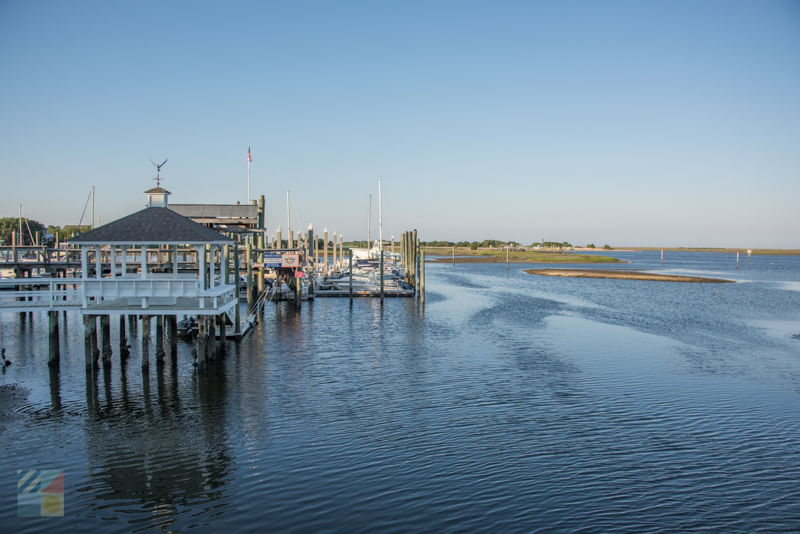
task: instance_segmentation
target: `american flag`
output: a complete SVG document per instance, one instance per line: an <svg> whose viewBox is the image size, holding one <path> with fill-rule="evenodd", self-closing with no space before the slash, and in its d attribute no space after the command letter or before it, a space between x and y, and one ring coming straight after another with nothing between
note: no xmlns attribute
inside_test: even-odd
<svg viewBox="0 0 800 534"><path fill-rule="evenodd" d="M248 152L247 156L248 158L248 162L252 162L252 158L250 152L250 147L248 147Z"/></svg>

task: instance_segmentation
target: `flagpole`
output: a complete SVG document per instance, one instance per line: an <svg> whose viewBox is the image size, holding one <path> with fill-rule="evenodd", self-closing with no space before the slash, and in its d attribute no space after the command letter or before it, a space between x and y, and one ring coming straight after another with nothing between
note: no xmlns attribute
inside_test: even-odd
<svg viewBox="0 0 800 534"><path fill-rule="evenodd" d="M251 161L250 152L250 147L248 147L248 176L247 201L248 205L250 202L250 159Z"/></svg>

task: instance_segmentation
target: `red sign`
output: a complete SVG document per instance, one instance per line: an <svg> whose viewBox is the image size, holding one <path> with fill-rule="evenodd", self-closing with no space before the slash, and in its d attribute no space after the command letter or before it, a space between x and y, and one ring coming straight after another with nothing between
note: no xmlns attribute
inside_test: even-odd
<svg viewBox="0 0 800 534"><path fill-rule="evenodd" d="M295 278L304 278L304 273L305 272L297 270L299 271L295 271Z"/></svg>

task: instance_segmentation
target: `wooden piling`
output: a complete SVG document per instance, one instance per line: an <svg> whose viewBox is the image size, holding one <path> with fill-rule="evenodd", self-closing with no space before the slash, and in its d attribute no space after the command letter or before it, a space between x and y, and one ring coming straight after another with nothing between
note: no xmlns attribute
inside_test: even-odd
<svg viewBox="0 0 800 534"><path fill-rule="evenodd" d="M247 313L250 314L252 306L252 263L251 259L252 249L252 245L249 240L246 245L246 254L245 258L246 266L246 285L247 307ZM290 234L291 237L291 231Z"/></svg>
<svg viewBox="0 0 800 534"><path fill-rule="evenodd" d="M220 353L225 353L225 345L227 340L226 333L227 326L226 323L226 314L223 313L218 316L219 328L220 333L219 336L219 345Z"/></svg>
<svg viewBox="0 0 800 534"><path fill-rule="evenodd" d="M420 279L420 283L421 303L424 307L425 297L425 254L424 250L421 254Z"/></svg>
<svg viewBox="0 0 800 534"><path fill-rule="evenodd" d="M102 363L105 368L111 367L111 360L112 354L110 330L110 315L102 315L100 319L101 324L102 342Z"/></svg>
<svg viewBox="0 0 800 534"><path fill-rule="evenodd" d="M91 343L92 359L94 367L98 367L100 353L98 341L97 325L96 316L90 316L90 320L89 324L91 335Z"/></svg>
<svg viewBox="0 0 800 534"><path fill-rule="evenodd" d="M212 360L216 360L217 351L216 328L216 316L208 316L207 320L208 322L208 344L207 349L208 355L208 359Z"/></svg>
<svg viewBox="0 0 800 534"><path fill-rule="evenodd" d="M662 248L661 253L661 265L663 265L664 252Z"/></svg>
<svg viewBox="0 0 800 534"><path fill-rule="evenodd" d="M312 253L313 253L314 245L317 241L314 235L313 229L313 225L309 223L307 236L306 238L306 242L309 255L309 260ZM306 269L309 274L308 282L309 286L308 292L310 296L314 294L314 264L312 263L309 268Z"/></svg>
<svg viewBox="0 0 800 534"><path fill-rule="evenodd" d="M334 230L333 235L333 243L332 266L332 271L334 274L338 272L337 263L337 234Z"/></svg>
<svg viewBox="0 0 800 534"><path fill-rule="evenodd" d="M418 295L419 293L419 256L420 248L419 241L416 230L414 230L414 236L413 240L414 248L413 255L414 253L414 284Z"/></svg>
<svg viewBox="0 0 800 534"><path fill-rule="evenodd" d="M150 330L150 316L143 315L141 316L142 328L141 344L142 350L142 370L146 372L149 368Z"/></svg>
<svg viewBox="0 0 800 534"><path fill-rule="evenodd" d="M205 316L200 316L198 319L198 336L196 346L196 360L197 366L201 369L205 369L207 364L207 353L206 349L207 345L206 332L206 323Z"/></svg>
<svg viewBox="0 0 800 534"><path fill-rule="evenodd" d="M177 354L178 339L177 336L177 315L171 315L167 317L167 328L169 340L170 349L170 353L171 357L175 357Z"/></svg>
<svg viewBox="0 0 800 534"><path fill-rule="evenodd" d="M159 314L156 318L156 356L157 364L163 364L165 356L164 343L164 316Z"/></svg>
<svg viewBox="0 0 800 534"><path fill-rule="evenodd" d="M340 262L343 263L343 235L339 234L339 254Z"/></svg>
<svg viewBox="0 0 800 534"><path fill-rule="evenodd" d="M323 280L327 279L328 275L328 232L326 227L324 230L323 261Z"/></svg>
<svg viewBox="0 0 800 534"><path fill-rule="evenodd" d="M302 284L302 279L298 278L295 276L294 280L295 286L295 303L296 307L300 308L301 304Z"/></svg>
<svg viewBox="0 0 800 534"><path fill-rule="evenodd" d="M740 268L739 267L739 253L737 250L736 261L736 269Z"/></svg>
<svg viewBox="0 0 800 534"><path fill-rule="evenodd" d="M122 360L128 356L128 351L126 329L126 315L119 315L119 345L120 359Z"/></svg>
<svg viewBox="0 0 800 534"><path fill-rule="evenodd" d="M48 325L49 343L49 352L48 365L52 367L57 366L60 358L59 336L58 325L58 312L54 311L48 311L49 327Z"/></svg>
<svg viewBox="0 0 800 534"><path fill-rule="evenodd" d="M234 307L234 333L237 337L241 335L240 308L240 284L239 280L240 276L239 273L240 267L238 242L234 242L234 248L233 252L234 256L234 275L236 287L235 291L236 299L236 303ZM280 230L278 230L278 235L280 238Z"/></svg>
<svg viewBox="0 0 800 534"><path fill-rule="evenodd" d="M352 256L352 249L349 249L349 294L350 302L352 305L353 299L353 279Z"/></svg>
<svg viewBox="0 0 800 534"><path fill-rule="evenodd" d="M91 341L91 337L90 316L86 315L83 315L84 336L85 352L85 366L87 370L91 370L93 367L92 348Z"/></svg>

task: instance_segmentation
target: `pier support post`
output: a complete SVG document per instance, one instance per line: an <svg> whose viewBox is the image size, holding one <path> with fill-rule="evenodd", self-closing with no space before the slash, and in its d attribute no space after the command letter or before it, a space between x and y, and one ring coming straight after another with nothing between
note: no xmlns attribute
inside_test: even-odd
<svg viewBox="0 0 800 534"><path fill-rule="evenodd" d="M217 350L216 331L216 316L209 316L207 320L209 324L208 332L209 342L209 346L207 347L208 353L208 359L212 360L216 359Z"/></svg>
<svg viewBox="0 0 800 534"><path fill-rule="evenodd" d="M92 358L95 367L99 367L99 362L100 352L98 342L97 325L96 316L90 316L89 327L90 327L91 339Z"/></svg>
<svg viewBox="0 0 800 534"><path fill-rule="evenodd" d="M252 306L252 245L249 240L246 245L246 280L247 302L247 313L250 314Z"/></svg>
<svg viewBox="0 0 800 534"><path fill-rule="evenodd" d="M48 330L49 336L49 353L48 364L51 368L57 366L60 358L58 322L58 312L54 311L48 311L49 326Z"/></svg>
<svg viewBox="0 0 800 534"><path fill-rule="evenodd" d="M200 316L198 319L198 334L196 352L197 367L204 370L207 365L207 360L206 347L207 343L206 334L206 323L205 316Z"/></svg>
<svg viewBox="0 0 800 534"><path fill-rule="evenodd" d="M219 315L218 319L219 321L219 348L221 354L225 352L225 346L227 339L226 334L226 330L227 326L226 323L227 319L227 315L224 313Z"/></svg>
<svg viewBox="0 0 800 534"><path fill-rule="evenodd" d="M92 350L91 335L90 316L86 315L83 315L84 336L85 352L85 366L87 370L91 370L93 367L93 357Z"/></svg>
<svg viewBox="0 0 800 534"><path fill-rule="evenodd" d="M350 302L352 305L353 299L353 279L352 256L352 249L349 249L349 294Z"/></svg>
<svg viewBox="0 0 800 534"><path fill-rule="evenodd" d="M156 318L156 359L158 364L163 364L165 356L164 343L164 316L159 314Z"/></svg>
<svg viewBox="0 0 800 534"><path fill-rule="evenodd" d="M328 276L328 233L327 228L324 228L324 234L323 257L323 280L326 280Z"/></svg>
<svg viewBox="0 0 800 534"><path fill-rule="evenodd" d="M146 372L149 368L149 359L150 337L150 316L144 315L141 317L142 325L142 370Z"/></svg>
<svg viewBox="0 0 800 534"><path fill-rule="evenodd" d="M236 303L234 308L235 312L234 317L234 333L237 337L241 335L240 310L240 301L239 303L240 295L239 270L240 269L239 256L238 242L234 242L234 275L236 287L235 293L236 297Z"/></svg>
<svg viewBox="0 0 800 534"><path fill-rule="evenodd" d="M332 269L332 273L337 273L338 271L336 257L337 259L337 234L334 230L333 235L333 240ZM327 248L327 243L326 246Z"/></svg>
<svg viewBox="0 0 800 534"><path fill-rule="evenodd" d="M126 315L119 315L119 343L120 359L123 360L129 355L126 332Z"/></svg>
<svg viewBox="0 0 800 534"><path fill-rule="evenodd" d="M420 248L416 230L414 230L413 233L412 245L413 249L414 275L414 285L418 296L419 294L419 252Z"/></svg>
<svg viewBox="0 0 800 534"><path fill-rule="evenodd" d="M111 366L111 360L112 354L110 330L110 315L102 315L100 317L102 340L102 361L103 367L107 368Z"/></svg>
<svg viewBox="0 0 800 534"><path fill-rule="evenodd" d="M425 252L421 252L420 269L420 283L421 303L424 307L425 297Z"/></svg>
<svg viewBox="0 0 800 534"><path fill-rule="evenodd" d="M167 317L167 324L170 349L170 355L173 357L177 355L178 340L177 335L177 315L171 315Z"/></svg>
<svg viewBox="0 0 800 534"><path fill-rule="evenodd" d="M301 305L302 282L302 279L294 277L295 291L295 304L299 309Z"/></svg>

